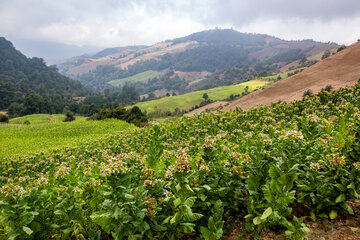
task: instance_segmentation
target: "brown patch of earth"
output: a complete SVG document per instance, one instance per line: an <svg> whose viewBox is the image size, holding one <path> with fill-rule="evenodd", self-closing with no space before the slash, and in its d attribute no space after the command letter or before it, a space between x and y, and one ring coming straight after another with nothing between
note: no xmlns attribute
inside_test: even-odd
<svg viewBox="0 0 360 240"><path fill-rule="evenodd" d="M305 235L308 240L360 240L360 200L352 200L347 202L352 207L354 211L354 215L342 215L333 220L323 220L313 221L305 219L305 223L311 232ZM244 230L244 226L235 226L231 232L227 235L221 239L228 240L250 240L254 239L250 232ZM265 228L261 233L261 240L285 240L286 238L285 234L282 232L279 233L268 228Z"/></svg>
<svg viewBox="0 0 360 240"><path fill-rule="evenodd" d="M49 118L50 122L51 123L53 123L51 124L55 123L55 120L53 116L50 116L50 120Z"/></svg>

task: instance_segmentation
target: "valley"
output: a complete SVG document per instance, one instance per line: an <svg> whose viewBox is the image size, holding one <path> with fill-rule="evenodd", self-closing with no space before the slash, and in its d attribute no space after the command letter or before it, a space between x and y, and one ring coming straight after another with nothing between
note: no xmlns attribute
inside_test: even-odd
<svg viewBox="0 0 360 240"><path fill-rule="evenodd" d="M360 41L348 46L307 40L286 40L263 34L242 33L234 30L216 28L149 45L133 45L107 48L99 52L68 59L56 66L47 66L41 58L25 57L8 39L0 38L0 231L0 239L87 239L91 240L110 239L207 239L275 239L358 239L360 226L359 181L360 163Z"/></svg>

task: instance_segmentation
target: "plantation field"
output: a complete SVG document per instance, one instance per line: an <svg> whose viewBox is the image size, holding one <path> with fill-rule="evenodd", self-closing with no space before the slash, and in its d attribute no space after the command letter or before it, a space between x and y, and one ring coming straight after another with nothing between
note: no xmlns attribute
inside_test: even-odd
<svg viewBox="0 0 360 240"><path fill-rule="evenodd" d="M134 104L144 111L151 112L158 110L165 111L174 111L175 108L179 108L181 110L188 110L194 106L200 104L203 100L203 94L207 92L209 99L216 101L222 100L228 97L232 94L241 94L246 86L248 86L250 92L265 85L270 82L263 80L253 80L248 82L247 82L236 85L225 86L204 90L187 93L182 95L165 97L160 99L144 102Z"/></svg>
<svg viewBox="0 0 360 240"><path fill-rule="evenodd" d="M245 111L239 109L235 111L200 114L194 117L183 117L141 128L130 129L98 139L94 138L86 143L24 157L13 157L7 161L0 162L0 237L6 239L167 239L173 240L194 238L219 239L230 226L225 223L242 222L244 227L255 237L260 239L264 228L269 227L279 232L284 232L288 239L303 239L310 230L302 221L329 220L355 213L348 201L359 197L360 183L360 84L352 89L346 88L331 92L321 92L317 96L288 103L284 102Z"/></svg>
<svg viewBox="0 0 360 240"><path fill-rule="evenodd" d="M113 80L107 83L114 86L118 86L127 82L144 82L150 79L155 78L161 75L161 74L162 73L150 70L125 78Z"/></svg>
<svg viewBox="0 0 360 240"><path fill-rule="evenodd" d="M9 124L0 124L0 159L14 157L14 155L25 155L40 151L46 151L55 148L61 148L67 145L73 146L86 141L94 139L98 139L110 133L114 133L133 128L133 125L128 124L125 122L117 120L93 121L86 121L86 118L77 116L75 121L66 123L62 122L64 115L51 115L55 118L55 123L49 123L50 115L42 114L36 115L32 115L11 119ZM31 125L17 124L22 123L26 120L30 120Z"/></svg>

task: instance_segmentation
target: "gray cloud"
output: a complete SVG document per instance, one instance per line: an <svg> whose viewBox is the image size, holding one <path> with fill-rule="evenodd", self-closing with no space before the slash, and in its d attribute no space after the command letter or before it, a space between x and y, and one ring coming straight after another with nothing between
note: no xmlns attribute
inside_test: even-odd
<svg viewBox="0 0 360 240"><path fill-rule="evenodd" d="M65 0L59 1L37 0L0 0L0 31L1 35L29 41L52 42L63 44L82 46L88 45L104 47L138 44L152 44L163 40L186 35L194 32L216 27L232 27L240 31L265 33L288 39L297 39L312 38L323 41L333 41L347 44L355 41L360 35L360 2L356 0L335 1L331 0L305 0L299 1L271 0L267 1L259 0L121 0Z"/></svg>

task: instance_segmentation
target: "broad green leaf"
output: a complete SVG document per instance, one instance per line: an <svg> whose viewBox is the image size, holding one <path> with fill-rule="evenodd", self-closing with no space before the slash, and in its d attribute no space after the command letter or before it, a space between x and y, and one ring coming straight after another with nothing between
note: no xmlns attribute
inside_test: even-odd
<svg viewBox="0 0 360 240"><path fill-rule="evenodd" d="M186 184L185 186L188 191L193 192L193 191L189 184Z"/></svg>
<svg viewBox="0 0 360 240"><path fill-rule="evenodd" d="M340 184L334 184L334 186L335 186L340 190L343 192L345 192L347 189L344 185Z"/></svg>
<svg viewBox="0 0 360 240"><path fill-rule="evenodd" d="M344 201L341 205L343 209L347 211L348 213L353 215L354 213L353 209L352 208L348 203Z"/></svg>
<svg viewBox="0 0 360 240"><path fill-rule="evenodd" d="M272 179L276 179L276 178L280 177L281 173L282 173L280 169L275 165L271 165L269 169L269 175Z"/></svg>
<svg viewBox="0 0 360 240"><path fill-rule="evenodd" d="M272 212L272 208L270 207L266 209L260 218L262 219L260 220L265 220L266 219L270 216Z"/></svg>
<svg viewBox="0 0 360 240"><path fill-rule="evenodd" d="M173 201L174 205L175 208L179 206L181 203L181 198L178 198Z"/></svg>
<svg viewBox="0 0 360 240"><path fill-rule="evenodd" d="M182 231L182 232L186 233L190 233L194 231L194 228L195 224L191 223L182 223L181 222L180 227Z"/></svg>
<svg viewBox="0 0 360 240"><path fill-rule="evenodd" d="M178 212L171 218L170 223L171 224L173 224L177 222L177 219L179 215L179 212Z"/></svg>
<svg viewBox="0 0 360 240"><path fill-rule="evenodd" d="M353 181L352 183L351 183L346 187L349 189L355 189L355 185Z"/></svg>
<svg viewBox="0 0 360 240"><path fill-rule="evenodd" d="M116 206L115 210L113 215L116 220L118 220L121 214L121 209L120 208Z"/></svg>
<svg viewBox="0 0 360 240"><path fill-rule="evenodd" d="M329 214L330 219L335 219L337 216L338 215L336 210L331 210L331 212Z"/></svg>
<svg viewBox="0 0 360 240"><path fill-rule="evenodd" d="M35 211L29 212L31 214L34 216L35 216L39 215L39 213Z"/></svg>
<svg viewBox="0 0 360 240"><path fill-rule="evenodd" d="M192 207L194 204L196 200L196 197L190 197L183 203L187 206Z"/></svg>
<svg viewBox="0 0 360 240"><path fill-rule="evenodd" d="M259 215L257 218L256 216L253 220L254 225L258 225L262 223L263 222L261 218L260 217Z"/></svg>
<svg viewBox="0 0 360 240"><path fill-rule="evenodd" d="M58 210L54 211L54 214L57 215L65 215L67 214L63 211L61 210Z"/></svg>
<svg viewBox="0 0 360 240"><path fill-rule="evenodd" d="M208 185L203 185L202 187L208 191L212 190L210 189L212 188Z"/></svg>
<svg viewBox="0 0 360 240"><path fill-rule="evenodd" d="M342 202L346 200L346 198L345 194L343 194L339 195L336 199L335 202L338 203Z"/></svg>
<svg viewBox="0 0 360 240"><path fill-rule="evenodd" d="M161 223L165 224L169 223L169 222L172 217L170 216L168 217Z"/></svg>
<svg viewBox="0 0 360 240"><path fill-rule="evenodd" d="M131 200L134 199L134 196L130 194L124 193L124 197L127 199Z"/></svg>
<svg viewBox="0 0 360 240"><path fill-rule="evenodd" d="M181 185L179 184L178 183L175 187L175 188L178 193L181 189Z"/></svg>
<svg viewBox="0 0 360 240"><path fill-rule="evenodd" d="M33 232L31 229L25 226L23 226L22 229L26 234L31 235Z"/></svg>
<svg viewBox="0 0 360 240"><path fill-rule="evenodd" d="M200 197L201 201L203 201L204 202L207 198L207 196L203 194L200 194L199 199Z"/></svg>

